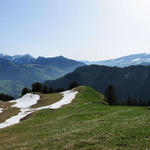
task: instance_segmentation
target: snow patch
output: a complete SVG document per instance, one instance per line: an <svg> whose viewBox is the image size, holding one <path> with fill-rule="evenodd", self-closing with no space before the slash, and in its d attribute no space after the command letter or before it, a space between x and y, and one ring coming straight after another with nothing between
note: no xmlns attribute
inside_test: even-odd
<svg viewBox="0 0 150 150"><path fill-rule="evenodd" d="M62 93L64 97L59 101L55 103L50 105L37 108L31 110L34 111L45 109L57 109L63 106L64 105L66 105L72 102L72 101L75 97L77 93L78 95L78 92L76 91L68 91L70 90L63 92Z"/></svg>
<svg viewBox="0 0 150 150"><path fill-rule="evenodd" d="M15 102L17 103L12 106L12 107L16 107L21 108L20 112L15 116L12 117L8 119L4 122L0 124L0 128L4 128L15 124L19 123L21 119L34 112L39 110L46 109L57 109L63 106L64 105L71 103L72 101L78 93L77 91L73 91L67 90L69 91L62 92L62 93L64 97L59 101L55 103L50 105L37 108L35 108L31 109L31 106L37 103L40 98L40 96L39 95L29 94L24 95L23 97L16 100L11 101L11 102Z"/></svg>
<svg viewBox="0 0 150 150"><path fill-rule="evenodd" d="M4 112L3 111L3 108L0 108L0 113Z"/></svg>
<svg viewBox="0 0 150 150"><path fill-rule="evenodd" d="M20 122L20 120L29 114L31 113L27 111L29 110L25 111L27 110L22 110L21 108L21 112L20 112L15 116L12 117L8 119L4 122L0 124L0 129L3 128L16 124Z"/></svg>
<svg viewBox="0 0 150 150"><path fill-rule="evenodd" d="M138 58L136 59L131 60L135 62L137 61L140 61L142 59Z"/></svg>
<svg viewBox="0 0 150 150"><path fill-rule="evenodd" d="M39 95L35 95L33 94L29 93L20 98L15 100L10 101L10 102L14 102L17 104L12 105L12 107L23 108L27 108L35 104L37 104L37 103L40 98L40 96Z"/></svg>

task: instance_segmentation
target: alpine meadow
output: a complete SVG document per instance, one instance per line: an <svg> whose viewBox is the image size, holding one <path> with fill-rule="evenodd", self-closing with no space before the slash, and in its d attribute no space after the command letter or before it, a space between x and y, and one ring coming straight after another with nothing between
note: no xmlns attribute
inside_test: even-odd
<svg viewBox="0 0 150 150"><path fill-rule="evenodd" d="M150 41L150 2L147 0L76 0L57 0L53 1L49 0L2 0L0 3L0 150L150 150Z"/></svg>

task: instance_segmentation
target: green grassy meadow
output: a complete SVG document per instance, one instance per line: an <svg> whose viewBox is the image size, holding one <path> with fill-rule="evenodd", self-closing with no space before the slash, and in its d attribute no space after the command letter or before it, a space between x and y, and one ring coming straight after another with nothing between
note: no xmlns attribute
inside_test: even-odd
<svg viewBox="0 0 150 150"><path fill-rule="evenodd" d="M32 114L24 120L19 124L5 128L0 130L0 150L79 150L77 149L86 150L146 150L150 149L150 110L145 107L123 106L109 106L104 100L103 95L88 87L81 86L76 89L80 92L73 101L72 103L61 108L56 110L45 109ZM41 99L38 105L40 106L45 103L47 104L48 97L51 97L49 101L57 101L53 99L55 96L60 98L60 95L56 95L52 98L52 96L45 94L47 95L42 95ZM42 103L42 99L45 99L45 101Z"/></svg>

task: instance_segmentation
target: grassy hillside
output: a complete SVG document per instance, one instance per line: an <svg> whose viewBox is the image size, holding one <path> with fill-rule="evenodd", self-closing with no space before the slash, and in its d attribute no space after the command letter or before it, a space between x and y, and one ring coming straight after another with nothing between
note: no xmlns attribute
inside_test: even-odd
<svg viewBox="0 0 150 150"><path fill-rule="evenodd" d="M71 104L65 106L57 110L44 110L34 113L21 123L4 129L0 130L0 149L7 150L13 149L18 150L22 149L25 150L39 150L43 149L46 150L50 150L54 149L59 150L63 149L68 150L75 150L79 149L86 150L98 150L102 149L111 150L113 149L118 150L134 150L132 149L141 150L150 149L150 110L148 108L140 107L114 106L104 105L104 101L103 96L91 88L82 86L76 89L80 92L76 97ZM43 96L41 100L45 98L43 103L47 104L47 100L50 95L41 95ZM55 95L57 97L61 95ZM51 101L52 97L49 100Z"/></svg>

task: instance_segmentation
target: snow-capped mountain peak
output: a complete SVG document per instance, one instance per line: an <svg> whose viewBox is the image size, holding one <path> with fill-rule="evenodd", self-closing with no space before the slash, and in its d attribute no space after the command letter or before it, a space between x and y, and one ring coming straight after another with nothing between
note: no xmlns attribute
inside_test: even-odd
<svg viewBox="0 0 150 150"><path fill-rule="evenodd" d="M16 55L12 56L6 55L2 53L0 53L0 58L7 60L14 63L21 64L27 64L31 63L36 59L34 57L29 54L21 55Z"/></svg>
<svg viewBox="0 0 150 150"><path fill-rule="evenodd" d="M89 65L90 64L96 64L100 65L113 66L124 67L134 65L150 65L150 53L142 53L140 54L135 54L122 57L114 59L107 60L101 61L82 61L85 63Z"/></svg>

